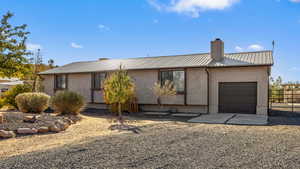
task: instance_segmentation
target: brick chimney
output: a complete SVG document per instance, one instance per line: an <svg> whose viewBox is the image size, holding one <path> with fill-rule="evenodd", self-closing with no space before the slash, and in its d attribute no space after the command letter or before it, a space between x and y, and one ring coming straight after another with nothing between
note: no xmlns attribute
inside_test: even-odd
<svg viewBox="0 0 300 169"><path fill-rule="evenodd" d="M218 38L213 41L211 41L211 58L215 61L222 61L224 56L224 42L220 39Z"/></svg>

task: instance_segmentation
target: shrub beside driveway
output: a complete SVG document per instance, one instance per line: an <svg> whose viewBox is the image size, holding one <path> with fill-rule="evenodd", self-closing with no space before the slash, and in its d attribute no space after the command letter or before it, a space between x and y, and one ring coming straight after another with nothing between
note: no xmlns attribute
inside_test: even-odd
<svg viewBox="0 0 300 169"><path fill-rule="evenodd" d="M0 149L0 168L72 168L76 167L81 168L160 168L268 168L298 168L300 162L299 158L300 152L300 126L246 126L224 125L194 124L171 121L163 121L139 120L134 124L138 126L142 129L141 134L134 134L131 132L119 132L107 130L110 124L106 118L86 116L84 120L70 127L67 131L53 135L39 135L29 136L8 140L0 141L0 147L7 147L4 149Z"/></svg>

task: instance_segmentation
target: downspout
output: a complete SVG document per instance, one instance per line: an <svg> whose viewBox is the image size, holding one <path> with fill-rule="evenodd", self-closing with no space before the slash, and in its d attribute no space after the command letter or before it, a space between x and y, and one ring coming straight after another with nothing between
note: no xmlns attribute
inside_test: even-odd
<svg viewBox="0 0 300 169"><path fill-rule="evenodd" d="M209 114L209 110L210 106L208 105L210 105L210 101L208 100L210 100L209 93L210 89L209 84L210 78L208 68L205 68L205 70L207 74L207 114Z"/></svg>
<svg viewBox="0 0 300 169"><path fill-rule="evenodd" d="M267 100L268 104L267 102L268 106L268 109L267 112L269 116L270 110L270 93L272 95L270 92L270 81L271 67L269 67L268 70L268 99ZM272 100L271 101L272 103Z"/></svg>

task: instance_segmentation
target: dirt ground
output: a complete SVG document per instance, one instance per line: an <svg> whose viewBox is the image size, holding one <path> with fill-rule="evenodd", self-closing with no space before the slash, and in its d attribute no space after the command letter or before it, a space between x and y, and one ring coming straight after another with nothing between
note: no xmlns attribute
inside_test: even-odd
<svg viewBox="0 0 300 169"><path fill-rule="evenodd" d="M88 168L300 168L300 126L292 125L250 126L218 125L204 124L193 124L170 120L141 120L137 119L131 123L140 127L142 131L139 135L131 132L125 132L111 131L107 129L111 124L104 116L83 116L83 120L76 124L71 126L67 131L56 134L26 136L17 138L0 141L0 169L11 168Z"/></svg>

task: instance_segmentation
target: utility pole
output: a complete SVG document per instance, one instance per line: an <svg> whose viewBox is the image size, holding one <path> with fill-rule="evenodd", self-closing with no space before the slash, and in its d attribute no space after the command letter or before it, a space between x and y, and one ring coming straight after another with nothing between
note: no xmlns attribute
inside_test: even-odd
<svg viewBox="0 0 300 169"><path fill-rule="evenodd" d="M38 78L38 74L40 70L40 67L42 63L42 57L40 53L40 49L38 49L36 55L36 57L34 59L34 76L33 74L34 78L33 76L34 80L33 78L32 92L37 92L36 89L37 82Z"/></svg>
<svg viewBox="0 0 300 169"><path fill-rule="evenodd" d="M275 40L273 40L272 43L272 50L274 53L275 45Z"/></svg>

